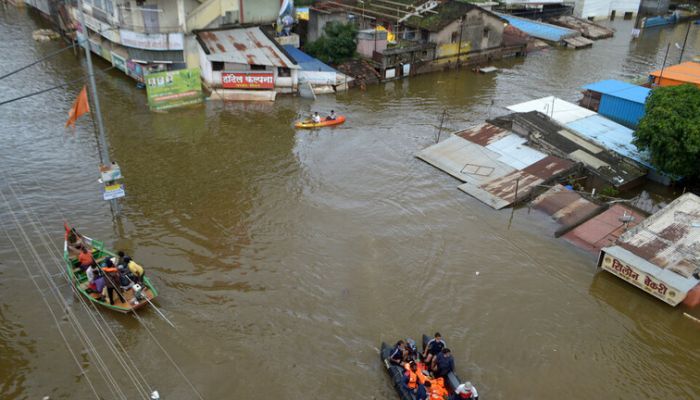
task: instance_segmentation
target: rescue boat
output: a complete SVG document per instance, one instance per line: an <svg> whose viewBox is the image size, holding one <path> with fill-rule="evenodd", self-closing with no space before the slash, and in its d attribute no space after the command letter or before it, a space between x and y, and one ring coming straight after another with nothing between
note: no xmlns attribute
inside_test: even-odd
<svg viewBox="0 0 700 400"><path fill-rule="evenodd" d="M315 123L310 120L299 121L295 123L295 128L309 129L330 126L339 125L345 122L346 118L342 115L338 115L335 120L325 120L325 119L318 123Z"/></svg>
<svg viewBox="0 0 700 400"><path fill-rule="evenodd" d="M404 369L392 363L388 360L394 347L384 342L381 343L380 355L381 359L397 393L400 399L401 400L415 400L415 397L412 392L408 389L404 383ZM450 372L444 380L444 387L452 394L460 383L459 379L454 372ZM422 335L422 349L418 355L419 359L418 362L419 370L426 370L427 368L420 359L421 355L424 351L427 344L430 339L427 335Z"/></svg>
<svg viewBox="0 0 700 400"><path fill-rule="evenodd" d="M137 309L151 302L158 294L148 277L144 277L142 286L134 285L129 289L122 292L122 300L118 294L113 305L99 294L88 290L89 283L85 272L81 271L78 265L76 245L87 247L96 262L101 263L107 258L115 258L116 254L104 248L103 242L82 235L69 225L65 224L65 230L63 256L70 280L82 296L93 303L118 312L127 313Z"/></svg>

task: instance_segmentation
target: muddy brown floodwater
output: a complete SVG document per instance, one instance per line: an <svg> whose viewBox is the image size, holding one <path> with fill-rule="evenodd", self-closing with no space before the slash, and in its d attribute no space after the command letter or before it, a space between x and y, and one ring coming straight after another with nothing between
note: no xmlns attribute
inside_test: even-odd
<svg viewBox="0 0 700 400"><path fill-rule="evenodd" d="M455 180L413 157L416 152L434 142L440 114L447 108L449 128L461 128L504 112L505 105L551 94L576 101L580 85L605 78L631 79L661 65L667 42L682 42L685 25L645 33L639 41L630 40L630 21L615 21L616 37L581 51L551 50L497 65L504 69L495 75L476 75L467 70L416 77L310 101L284 96L273 105L209 103L163 114L147 112L144 92L114 70L97 74L112 155L122 165L127 192L120 221L115 224L96 183L97 148L90 118L81 119L75 132L62 128L79 84L0 107L2 142L0 146L0 216L4 233L0 237L0 398L33 400L49 394L53 399L94 398L87 379L105 399L115 398L70 322L59 311L58 322L86 375L81 375L44 302L52 290L40 280L35 288L6 232L29 262L32 254L12 215L20 222L58 286L128 399L142 398L89 318L98 312L83 309L61 276L56 248L42 246L44 228L56 247L62 244L62 220L67 219L85 233L131 253L147 271L161 292L157 304L177 328L173 329L152 310L141 311L140 319L99 311L150 386L159 390L164 400L197 398L177 367L206 399L396 399L376 352L380 342L440 331L455 354L458 375L474 381L483 399L700 399L700 329L675 310L606 274L595 274L595 257L549 236L553 226L543 214L519 209L509 230L510 211L496 212L456 189ZM0 72L6 72L57 49L60 43L34 43L30 33L42 23L26 11L0 7ZM72 80L84 74L83 60L69 52L0 82L2 100ZM311 132L291 128L299 112L334 110L349 116L344 126ZM700 27L693 27L686 56L700 48ZM28 262L32 277L40 276L39 264ZM672 46L669 58L675 62L680 52Z"/></svg>

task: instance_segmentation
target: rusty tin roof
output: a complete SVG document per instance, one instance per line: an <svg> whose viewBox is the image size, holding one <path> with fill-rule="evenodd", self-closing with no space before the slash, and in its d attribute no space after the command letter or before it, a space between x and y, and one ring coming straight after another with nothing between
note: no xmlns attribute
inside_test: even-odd
<svg viewBox="0 0 700 400"><path fill-rule="evenodd" d="M238 28L225 30L203 31L197 33L199 43L204 48L208 61L255 65L260 65L296 69L300 68L295 61L287 55L278 43L270 38L258 27Z"/></svg>
<svg viewBox="0 0 700 400"><path fill-rule="evenodd" d="M696 269L700 269L700 197L690 193L686 193L672 202L667 206L625 233L619 238L616 244L632 253L638 257L651 263L659 268L669 270L688 279Z"/></svg>

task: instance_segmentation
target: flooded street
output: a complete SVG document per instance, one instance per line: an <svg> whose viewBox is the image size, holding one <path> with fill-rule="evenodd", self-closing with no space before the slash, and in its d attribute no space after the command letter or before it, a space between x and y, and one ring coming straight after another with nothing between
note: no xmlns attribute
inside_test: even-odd
<svg viewBox="0 0 700 400"><path fill-rule="evenodd" d="M397 398L377 354L380 342L441 332L455 356L457 375L475 382L482 399L695 399L700 398L700 327L671 308L609 274L595 273L595 257L551 236L555 224L538 211L518 210L509 229L510 210L498 212L457 190L454 179L413 157L416 152L435 142L440 116L447 109L446 126L456 130L506 112L504 106L549 95L577 101L579 86L601 79L632 79L661 66L667 43L682 42L687 24L644 33L636 42L629 39L634 21L614 21L617 35L582 51L550 50L497 64L503 70L493 75L478 75L466 70L415 77L309 101L281 95L274 104L239 104L208 101L199 106L162 113L147 111L145 93L118 71L99 72L97 76L111 154L121 165L127 191L120 220L114 223L97 181L98 154L92 121L83 117L74 131L63 127L81 82L0 107L3 142L0 146L0 219L0 399L94 399L87 375L103 399L115 398L66 318L57 318L86 375L82 377L45 304L50 289L40 279L38 291L18 256L13 242L27 261L32 259L15 220L21 224L87 331L128 399L140 396L89 319L91 311L83 309L60 274L64 219L111 248L126 250L144 267L160 293L156 304L177 328L173 329L151 309L139 312L141 320L103 310L99 312L148 382L165 400L198 399L189 382L206 399L393 399ZM30 35L42 22L23 10L0 8L0 76L60 48L59 42L36 43ZM1 101L83 77L85 60L69 51L0 82ZM347 123L334 129L296 130L291 126L301 112L334 110L349 117ZM700 26L691 28L686 59L700 51ZM672 43L668 62L677 63L680 51ZM50 233L53 247L43 246L43 228ZM96 69L110 66L95 58ZM38 276L38 266L30 262L30 271Z"/></svg>

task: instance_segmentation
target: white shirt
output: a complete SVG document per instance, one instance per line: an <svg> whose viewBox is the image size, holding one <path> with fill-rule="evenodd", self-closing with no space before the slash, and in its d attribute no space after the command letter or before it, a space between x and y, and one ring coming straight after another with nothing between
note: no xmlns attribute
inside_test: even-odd
<svg viewBox="0 0 700 400"><path fill-rule="evenodd" d="M95 269L92 266L87 269L86 273L88 280L88 282L93 282Z"/></svg>
<svg viewBox="0 0 700 400"><path fill-rule="evenodd" d="M456 388L455 393L459 394L469 392L465 389L465 385L463 384L461 384ZM471 387L472 399L474 399L478 397L478 393L477 390L473 384Z"/></svg>
<svg viewBox="0 0 700 400"><path fill-rule="evenodd" d="M312 121L315 123L319 123L321 120L320 116L319 115L315 115L312 117Z"/></svg>

